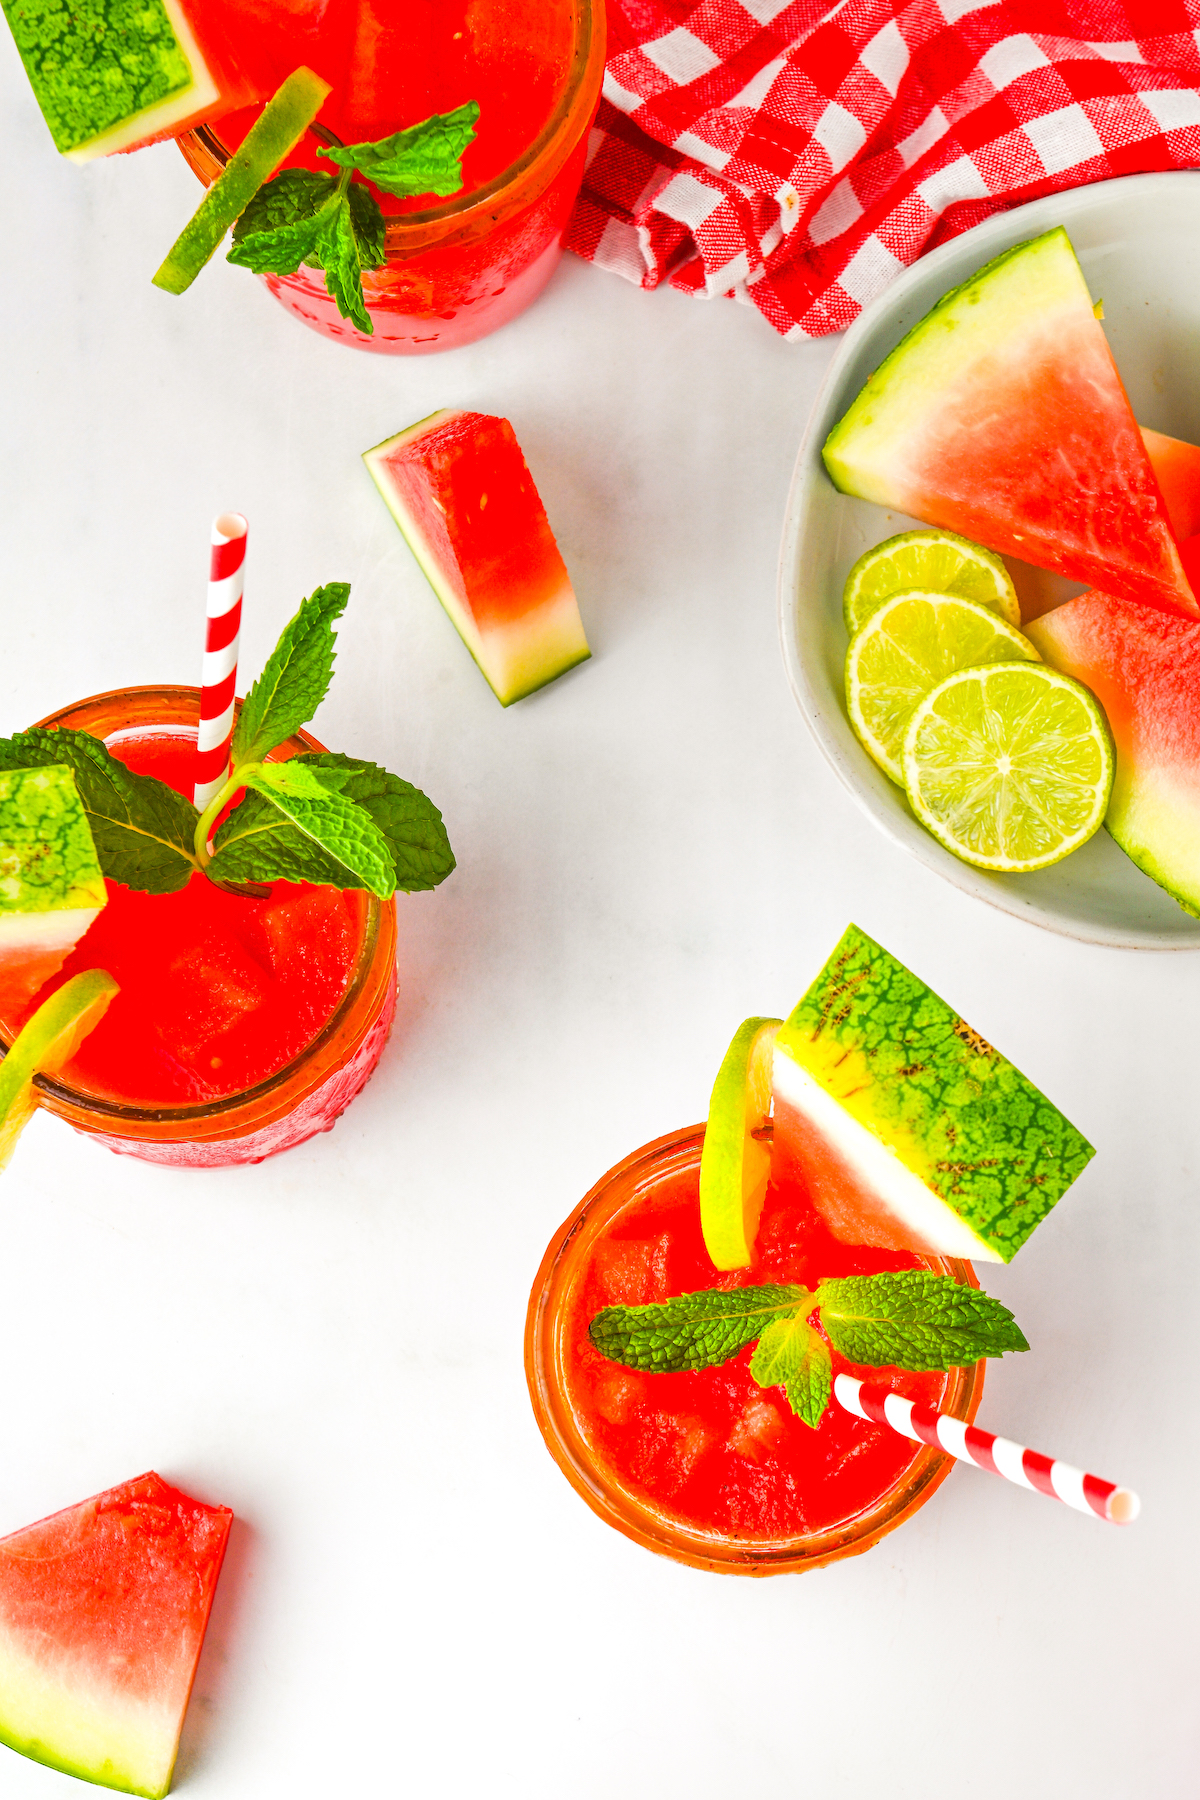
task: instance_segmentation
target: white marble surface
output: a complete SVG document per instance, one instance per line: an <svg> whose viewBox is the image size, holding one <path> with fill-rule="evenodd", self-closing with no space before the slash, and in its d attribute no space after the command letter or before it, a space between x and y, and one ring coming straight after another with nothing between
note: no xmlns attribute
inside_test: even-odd
<svg viewBox="0 0 1200 1800"><path fill-rule="evenodd" d="M376 758L424 785L443 808L461 867L441 892L402 900L400 1021L376 1078L333 1133L262 1167L199 1175L110 1158L45 1115L34 1120L2 1184L0 1532L150 1467L239 1515L183 1741L177 1788L197 1800L276 1800L371 1794L717 1800L758 1790L790 1795L1181 1797L1195 1793L1196 1455L1192 1363L1200 1110L1195 1097L1200 959L1089 949L984 909L899 854L861 817L820 760L788 696L776 637L774 561L791 462L831 344L783 345L750 310L636 290L571 260L535 309L492 341L422 361L359 356L302 330L245 274L218 260L182 300L148 281L197 191L171 146L81 171L52 154L3 33L0 90L4 225L0 731L19 727L72 697L123 683L196 679L205 533L214 510L236 506L253 522L243 663L256 668L302 593L326 578L354 581L334 689L316 724L326 742ZM695 1573L639 1550L596 1520L550 1463L525 1398L520 1342L528 1288L548 1236L602 1171L635 1145L702 1116L716 1060L744 1014L787 1010L851 917L882 939L1051 1094L1099 1147L1094 1163L1011 1269L988 1275L1035 1347L990 1369L981 1422L1140 1488L1144 1517L1124 1533L965 1469L915 1519L865 1557L816 1574L755 1582ZM443 404L505 413L514 421L574 577L596 654L593 662L506 714L494 701L435 603L359 462L360 450ZM72 1781L0 1750L5 1800L70 1800Z"/></svg>

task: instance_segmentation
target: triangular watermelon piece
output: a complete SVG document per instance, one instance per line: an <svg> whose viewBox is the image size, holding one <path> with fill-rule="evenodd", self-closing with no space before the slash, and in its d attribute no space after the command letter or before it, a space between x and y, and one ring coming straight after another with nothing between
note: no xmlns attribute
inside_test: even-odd
<svg viewBox="0 0 1200 1800"><path fill-rule="evenodd" d="M509 706L591 656L571 582L511 424L504 418L447 409L438 412L362 454L370 473L443 606L502 705Z"/></svg>
<svg viewBox="0 0 1200 1800"><path fill-rule="evenodd" d="M1105 825L1131 860L1190 912L1200 914L1200 624L1149 612L1125 600L1092 591L1061 606L1025 627L1046 662L1081 681L1097 696L1108 718L1116 747L1116 771Z"/></svg>
<svg viewBox="0 0 1200 1800"><path fill-rule="evenodd" d="M231 1510L193 1501L151 1471L0 1540L0 1741L34 1760L99 1785L157 1800L168 1792L181 1729L233 1517Z"/></svg>
<svg viewBox="0 0 1200 1800"><path fill-rule="evenodd" d="M1002 1262L1009 1262L1094 1155L1093 1148L1038 1089L904 965L855 925L849 926L825 965L775 1037L773 1075L774 1122L771 1178L779 1185L799 1185L836 1238L846 1243Z"/></svg>
<svg viewBox="0 0 1200 1800"><path fill-rule="evenodd" d="M1159 484L1065 229L1060 227L1004 253L938 302L869 379L824 446L824 462L836 487L1069 577L1167 612L1200 617L1176 544Z"/></svg>

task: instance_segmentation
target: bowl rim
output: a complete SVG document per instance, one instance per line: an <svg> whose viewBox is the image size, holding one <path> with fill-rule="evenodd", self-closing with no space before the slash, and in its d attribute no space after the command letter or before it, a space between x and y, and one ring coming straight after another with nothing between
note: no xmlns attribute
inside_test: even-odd
<svg viewBox="0 0 1200 1800"><path fill-rule="evenodd" d="M861 749L847 756L841 707L832 719L826 698L814 685L800 651L795 622L799 608L798 580L806 499L814 477L826 481L819 448L841 409L839 391L848 368L858 355L861 342L892 317L913 291L944 269L947 287L962 279L961 262L976 268L1020 238L1105 208L1118 196L1135 207L1139 197L1187 182L1200 189L1200 170L1168 170L1119 177L1044 196L991 217L919 258L866 307L843 335L813 401L789 487L777 569L777 616L784 667L799 711L824 758L862 812L894 844L963 893L1017 919L1080 942L1121 949L1186 952L1200 950L1200 934L1169 933L1152 926L1112 926L1062 915L1035 898L1023 900L999 879L958 860L913 819L907 822L880 806L864 777Z"/></svg>

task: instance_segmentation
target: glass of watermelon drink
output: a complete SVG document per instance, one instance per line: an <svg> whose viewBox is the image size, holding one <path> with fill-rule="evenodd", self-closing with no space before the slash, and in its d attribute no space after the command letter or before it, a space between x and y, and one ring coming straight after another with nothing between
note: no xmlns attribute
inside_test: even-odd
<svg viewBox="0 0 1200 1800"><path fill-rule="evenodd" d="M968 1262L848 1246L835 1241L799 1191L768 1187L753 1268L716 1278L701 1232L698 1191L703 1126L663 1137L629 1156L602 1178L553 1238L533 1286L526 1327L526 1374L537 1420L552 1455L572 1485L600 1517L642 1545L698 1568L751 1575L805 1570L865 1551L924 1504L953 1466L944 1454L850 1415L833 1401L814 1430L792 1412L781 1390L760 1387L749 1374L750 1347L723 1365L682 1373L642 1373L604 1358L587 1337L590 1320L606 1306L650 1304L699 1288L779 1281L815 1286L818 1279L922 1267L977 1287ZM857 1369L832 1352L833 1368L888 1382L900 1393L972 1422L982 1395L983 1364L926 1374Z"/></svg>
<svg viewBox="0 0 1200 1800"><path fill-rule="evenodd" d="M319 270L303 266L292 276L260 276L277 299L310 328L364 349L393 354L419 354L457 347L489 334L525 309L544 289L561 254L561 236L582 181L587 133L598 104L605 54L604 0L344 0L323 15L318 44L306 44L303 60L334 87L320 121L346 144L372 141L474 99L482 108L476 137L463 156L464 190L447 200L401 199L373 187L386 219L386 264L363 275L364 300L375 330L369 337L341 316ZM258 114L249 108L179 137L183 155L206 186L216 178ZM330 173L333 165L317 156L318 141L309 133L285 163Z"/></svg>
<svg viewBox="0 0 1200 1800"><path fill-rule="evenodd" d="M229 894L198 873L180 893L152 896L108 881L108 902L55 977L34 996L32 1007L78 970L101 965L111 970L122 991L59 1078L37 1077L40 1104L114 1151L173 1166L211 1167L256 1162L330 1128L374 1071L388 1034L396 1004L395 905L367 893L277 882L264 900ZM200 691L181 687L142 687L98 695L58 711L39 724L90 732L133 770L158 777L191 797ZM300 731L268 759L324 748ZM0 1015L0 1033L7 1047L24 1020Z"/></svg>

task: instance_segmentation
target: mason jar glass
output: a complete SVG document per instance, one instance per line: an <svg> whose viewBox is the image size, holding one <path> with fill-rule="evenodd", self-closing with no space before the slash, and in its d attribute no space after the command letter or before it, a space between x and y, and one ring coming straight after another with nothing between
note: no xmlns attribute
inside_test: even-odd
<svg viewBox="0 0 1200 1800"><path fill-rule="evenodd" d="M105 1093L93 1092L60 1078L36 1077L40 1105L115 1152L177 1167L214 1167L258 1162L330 1128L373 1073L386 1041L396 1008L396 920L394 903L360 891L345 894L358 934L357 951L342 997L325 1025L294 1059L248 1089L194 1104L159 1106L122 1098L116 1076ZM66 707L37 722L41 726L86 731L114 746L160 734L173 739L195 737L199 714L198 688L146 686L100 694ZM273 758L325 748L307 732L298 732Z"/></svg>
<svg viewBox="0 0 1200 1800"><path fill-rule="evenodd" d="M820 1528L787 1535L728 1534L684 1519L623 1479L599 1452L584 1409L572 1396L569 1369L572 1320L577 1321L577 1297L595 1247L658 1192L690 1182L698 1197L703 1125L666 1136L630 1154L598 1182L552 1238L535 1280L528 1308L525 1342L526 1375L536 1418L550 1453L574 1489L603 1520L643 1546L700 1569L755 1576L815 1568L866 1551L923 1505L951 1471L952 1459L929 1446L913 1443L899 1473L858 1509ZM982 1395L984 1363L947 1372L932 1403L954 1416L972 1423ZM920 1265L973 1287L978 1285L969 1262L921 1255Z"/></svg>
<svg viewBox="0 0 1200 1800"><path fill-rule="evenodd" d="M303 265L294 275L259 277L281 303L308 327L346 344L384 354L420 354L458 347L488 335L524 310L544 289L561 255L563 231L582 182L588 132L599 101L605 54L604 0L572 0L573 47L563 85L552 114L516 161L482 186L386 221L386 264L363 275L363 294L375 333L367 336L341 315L326 290L322 272ZM234 147L222 140L220 120L177 138L186 161L207 186L222 172Z"/></svg>

